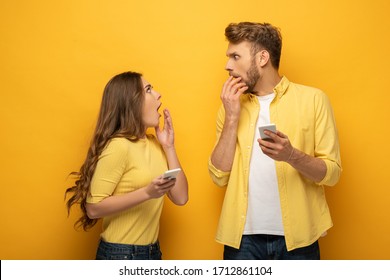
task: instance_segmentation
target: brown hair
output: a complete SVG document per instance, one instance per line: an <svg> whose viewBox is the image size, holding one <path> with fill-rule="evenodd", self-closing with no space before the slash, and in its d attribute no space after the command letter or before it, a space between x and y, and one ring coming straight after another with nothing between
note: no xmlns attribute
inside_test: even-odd
<svg viewBox="0 0 390 280"><path fill-rule="evenodd" d="M90 190L91 179L94 173L100 155L107 144L113 137L124 137L132 141L136 141L144 136L146 129L142 121L142 108L144 100L144 91L141 76L141 74L133 72L126 72L113 77L107 84L104 90L99 114L96 126L86 158L81 167L79 172L73 172L70 174L76 176L76 180L73 186L68 188L65 193L65 197L72 192L73 194L66 203L69 215L71 207L76 204L79 204L82 211L82 215L75 223L75 227L80 226L85 230L90 229L96 224L97 220L89 218L86 211L86 200Z"/></svg>
<svg viewBox="0 0 390 280"><path fill-rule="evenodd" d="M281 54L282 42L282 37L279 29L275 27L268 23L239 22L238 24L232 23L227 26L225 30L225 35L228 41L233 44L238 44L244 41L252 43L252 55L255 55L259 50L263 49L267 50L270 54L270 59L273 66L277 69L279 68Z"/></svg>

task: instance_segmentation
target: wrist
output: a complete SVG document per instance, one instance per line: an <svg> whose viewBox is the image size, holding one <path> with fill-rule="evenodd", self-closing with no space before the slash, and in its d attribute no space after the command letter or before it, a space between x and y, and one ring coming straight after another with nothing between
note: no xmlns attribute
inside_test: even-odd
<svg viewBox="0 0 390 280"><path fill-rule="evenodd" d="M297 157L297 151L293 146L292 149L288 158L286 161L287 163L292 164Z"/></svg>
<svg viewBox="0 0 390 280"><path fill-rule="evenodd" d="M163 150L168 161L169 162L176 162L177 160L177 155L176 150L174 146L171 146L167 147L163 147Z"/></svg>
<svg viewBox="0 0 390 280"><path fill-rule="evenodd" d="M303 152L297 149L293 148L291 153L288 159L288 160L285 161L291 165L293 164L295 165L302 161L307 155Z"/></svg>
<svg viewBox="0 0 390 280"><path fill-rule="evenodd" d="M294 149L293 146L289 157L287 161L290 161L294 153Z"/></svg>
<svg viewBox="0 0 390 280"><path fill-rule="evenodd" d="M239 121L238 119L230 118L228 119L226 119L223 127L223 131L227 132L229 134L235 134L237 132Z"/></svg>
<svg viewBox="0 0 390 280"><path fill-rule="evenodd" d="M139 190L141 190L143 194L142 196L143 196L145 201L149 200L153 198L153 196L151 192L149 190L150 185L147 185L147 186L141 189Z"/></svg>
<svg viewBox="0 0 390 280"><path fill-rule="evenodd" d="M170 152L175 151L175 147L173 143L172 145L162 145L163 149L166 153Z"/></svg>
<svg viewBox="0 0 390 280"><path fill-rule="evenodd" d="M225 120L225 124L231 126L236 126L238 124L239 120L239 115L235 116L236 115L229 115L231 116L226 116Z"/></svg>

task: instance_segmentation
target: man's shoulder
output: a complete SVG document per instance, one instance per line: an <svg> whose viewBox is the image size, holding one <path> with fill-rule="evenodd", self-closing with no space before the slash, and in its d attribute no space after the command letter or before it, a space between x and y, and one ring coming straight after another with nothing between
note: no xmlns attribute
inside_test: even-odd
<svg viewBox="0 0 390 280"><path fill-rule="evenodd" d="M301 95L308 96L319 96L325 95L324 91L316 87L302 84L296 83L294 82L290 82L289 86L287 91Z"/></svg>
<svg viewBox="0 0 390 280"><path fill-rule="evenodd" d="M323 91L319 89L319 88L305 84L295 83L297 82L290 82L289 87L295 88L303 91L314 92L320 92Z"/></svg>

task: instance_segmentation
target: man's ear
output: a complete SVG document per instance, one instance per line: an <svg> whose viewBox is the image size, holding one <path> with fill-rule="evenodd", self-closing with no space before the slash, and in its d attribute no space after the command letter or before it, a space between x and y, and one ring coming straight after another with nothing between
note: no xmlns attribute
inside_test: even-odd
<svg viewBox="0 0 390 280"><path fill-rule="evenodd" d="M258 62L260 67L264 67L268 62L270 58L269 52L265 50L260 50L262 51L259 51L257 55L258 55Z"/></svg>

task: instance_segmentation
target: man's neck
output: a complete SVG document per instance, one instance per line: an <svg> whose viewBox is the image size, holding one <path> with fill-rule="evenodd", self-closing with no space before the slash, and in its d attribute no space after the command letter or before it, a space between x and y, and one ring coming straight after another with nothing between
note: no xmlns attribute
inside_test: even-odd
<svg viewBox="0 0 390 280"><path fill-rule="evenodd" d="M270 94L274 91L275 86L280 82L282 78L277 71L271 71L273 72L264 73L264 74L258 81L256 85L254 90L255 90L257 96L264 96Z"/></svg>

